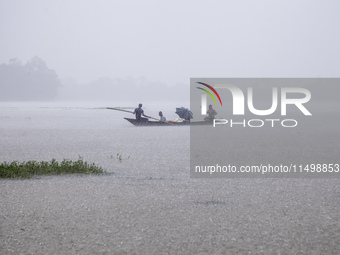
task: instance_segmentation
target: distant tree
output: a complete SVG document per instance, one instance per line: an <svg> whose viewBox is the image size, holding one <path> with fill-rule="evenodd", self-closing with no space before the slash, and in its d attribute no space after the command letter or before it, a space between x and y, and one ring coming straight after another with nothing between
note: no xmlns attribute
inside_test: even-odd
<svg viewBox="0 0 340 255"><path fill-rule="evenodd" d="M22 65L20 60L16 58L13 58L9 60L9 65L12 66L21 66Z"/></svg>
<svg viewBox="0 0 340 255"><path fill-rule="evenodd" d="M21 61L15 58L9 60L9 64L0 64L0 101L12 101L16 100L19 101L36 100L40 101L45 100L53 100L57 95L57 89L60 85L60 81L55 71L48 68L45 62L36 56L29 61L24 65L21 64Z"/></svg>

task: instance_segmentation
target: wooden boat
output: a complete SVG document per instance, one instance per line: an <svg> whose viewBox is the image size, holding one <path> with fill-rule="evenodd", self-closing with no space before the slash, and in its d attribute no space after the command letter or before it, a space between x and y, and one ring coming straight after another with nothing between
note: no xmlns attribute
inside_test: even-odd
<svg viewBox="0 0 340 255"><path fill-rule="evenodd" d="M141 120L143 121L137 121L136 119L128 118L123 118L125 119L135 126L181 126L200 125L212 125L212 122L206 121L202 121L192 122L188 121L178 122L174 122L168 121L170 122L152 121L147 121Z"/></svg>

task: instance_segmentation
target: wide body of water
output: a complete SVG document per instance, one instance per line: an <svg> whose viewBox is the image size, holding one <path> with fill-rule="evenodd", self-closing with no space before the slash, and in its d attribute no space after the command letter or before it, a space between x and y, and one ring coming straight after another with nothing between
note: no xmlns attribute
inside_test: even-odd
<svg viewBox="0 0 340 255"><path fill-rule="evenodd" d="M338 178L310 179L269 179L236 178L232 179L202 179L190 178L190 127L135 127L122 118L134 115L103 109L107 107L136 107L138 103L0 103L0 161L57 160L83 158L90 163L94 163L115 174L99 176L71 176L34 178L29 180L0 180L1 201L0 206L0 254L339 254L340 226L339 222L340 186ZM281 157L295 154L310 158L314 155L333 160L339 149L336 125L326 131L317 126L310 129L308 136L319 136L303 152L293 143L277 140L287 148ZM238 150L246 152L246 159L259 158L275 150L272 139L261 139L261 148L248 140L253 136L240 134L240 130L229 132L238 134L238 138L228 137L230 145L243 140L243 144L229 151L232 158L243 160L245 154L232 152ZM161 102L150 104L144 103L145 114L157 117L158 111L162 110L167 119L176 119L175 108L188 105ZM329 151L330 144L334 150ZM303 139L298 142L303 145ZM278 159L281 154L275 154Z"/></svg>
<svg viewBox="0 0 340 255"><path fill-rule="evenodd" d="M95 163L110 172L121 173L145 174L155 171L167 175L172 175L172 169L182 169L183 174L188 174L190 131L190 127L136 127L122 118L127 117L134 118L133 114L105 109L105 107L124 107L128 110L133 111L134 103L116 103L108 102L86 103L82 102L68 103L18 103L0 103L0 161L7 161L50 160L54 158L58 160L68 159L75 160L82 157L90 163ZM158 118L158 111L162 110L168 120L177 118L174 108L184 106L179 103L166 103L154 103L144 107L145 114Z"/></svg>

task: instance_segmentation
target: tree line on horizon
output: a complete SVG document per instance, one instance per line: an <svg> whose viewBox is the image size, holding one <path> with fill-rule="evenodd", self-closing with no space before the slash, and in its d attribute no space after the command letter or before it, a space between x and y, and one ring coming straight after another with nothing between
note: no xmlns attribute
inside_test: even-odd
<svg viewBox="0 0 340 255"><path fill-rule="evenodd" d="M0 101L48 101L53 100L57 97L58 89L61 85L61 83L58 76L54 70L48 68L46 63L41 59L36 56L23 65L20 60L15 58L10 59L8 64L0 64Z"/></svg>
<svg viewBox="0 0 340 255"><path fill-rule="evenodd" d="M87 101L110 100L138 100L159 100L164 101L189 100L189 87L184 85L177 85L170 87L164 83L151 81L144 77L134 78L130 76L123 79L119 78L102 77L90 82L81 84L71 78L60 79L55 71L49 68L45 62L40 58L36 56L23 65L19 59L15 58L10 59L8 63L0 64L0 101L42 101L65 100Z"/></svg>

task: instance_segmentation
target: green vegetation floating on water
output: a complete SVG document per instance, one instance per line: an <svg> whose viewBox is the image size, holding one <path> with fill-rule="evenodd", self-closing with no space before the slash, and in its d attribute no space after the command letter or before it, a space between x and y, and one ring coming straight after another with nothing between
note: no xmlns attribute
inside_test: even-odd
<svg viewBox="0 0 340 255"><path fill-rule="evenodd" d="M89 164L80 157L79 160L75 161L64 159L60 164L57 160L53 159L50 162L44 161L39 162L35 161L22 162L14 161L11 163L4 162L0 164L0 179L26 179L31 178L36 175L54 175L77 174L102 174L106 173L102 168L94 164Z"/></svg>

